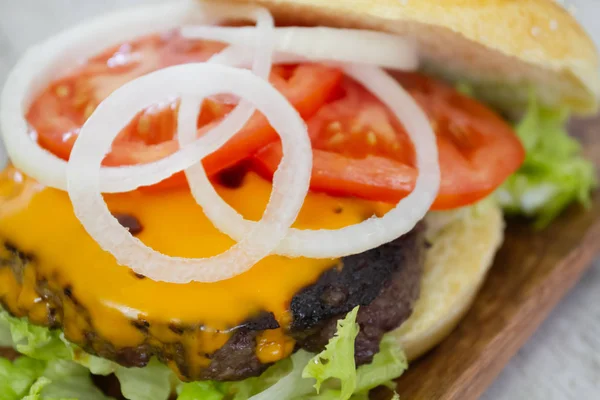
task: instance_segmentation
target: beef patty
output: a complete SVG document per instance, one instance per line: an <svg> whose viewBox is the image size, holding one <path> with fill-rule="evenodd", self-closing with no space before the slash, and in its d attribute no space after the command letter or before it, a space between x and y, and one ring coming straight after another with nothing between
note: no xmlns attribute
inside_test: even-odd
<svg viewBox="0 0 600 400"><path fill-rule="evenodd" d="M337 320L358 305L361 306L357 319L361 329L356 341L356 361L358 365L370 362L379 349L379 344L383 334L396 328L409 317L418 296L425 248L422 222L410 233L394 241L364 253L343 258L339 265L323 273L315 283L303 289L292 298L290 308L292 319L290 326L285 328L288 335L296 339L296 349L302 348L314 352L321 351L335 332ZM136 347L117 348L93 330L93 324L88 312L72 295L68 287L58 292L52 289L46 280L39 278L35 289L47 305L48 311L46 325L52 329L61 329L64 317L63 310L65 302L76 309L81 318L89 324L82 341L76 343L89 353L111 360L128 367L145 367L152 357L176 367L181 380L205 380L232 381L259 375L271 364L261 363L256 354L256 339L264 331L281 328L271 313L265 312L251 318L236 328L227 342L212 354L207 354L208 364L204 366L190 366L186 354L188 350L183 340L169 343L161 343L151 336L145 323L137 320L131 322L147 335L147 341ZM5 243L7 257L0 257L0 268L11 268L18 281L22 280L24 270L36 257L32 254L25 254L9 243ZM171 323L168 327L173 333L182 335L188 330L202 327L177 326ZM4 304L9 313L13 311Z"/></svg>

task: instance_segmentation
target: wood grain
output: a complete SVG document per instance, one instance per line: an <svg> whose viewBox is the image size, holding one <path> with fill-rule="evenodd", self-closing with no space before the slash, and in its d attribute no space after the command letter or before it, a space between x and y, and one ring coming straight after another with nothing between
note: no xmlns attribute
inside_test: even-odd
<svg viewBox="0 0 600 400"><path fill-rule="evenodd" d="M495 378L510 359L532 334L564 295L574 286L600 249L600 193L595 194L592 206L589 210L574 206L542 232L535 232L526 221L518 220L509 221L505 242L498 255L487 279L471 310L453 333L435 349L420 360L412 364L407 372L399 381L398 392L402 399L468 400L478 398ZM589 120L576 121L571 124L571 132L582 141L586 156L600 166L600 117ZM372 396L378 400L388 399L389 394L382 391Z"/></svg>

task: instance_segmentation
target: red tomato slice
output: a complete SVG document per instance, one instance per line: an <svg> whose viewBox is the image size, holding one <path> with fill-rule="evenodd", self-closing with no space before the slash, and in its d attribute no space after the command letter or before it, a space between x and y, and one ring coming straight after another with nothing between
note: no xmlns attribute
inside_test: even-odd
<svg viewBox="0 0 600 400"><path fill-rule="evenodd" d="M222 49L224 45L213 42L187 40L175 33L161 36L152 36L113 48L90 60L74 73L55 82L34 101L28 112L27 117L41 146L64 159L68 159L80 128L99 103L121 85L144 74L169 65L205 60ZM176 115L178 104L177 100L168 100L141 111L119 135L113 144L112 151L104 160L104 165L126 165L146 163L162 158L178 150L178 144L174 137L176 130ZM270 80L305 118L312 116L325 102L342 77L340 70L318 65L302 65L283 68L275 67ZM212 175L242 160L278 138L277 134L262 115L257 113L240 132L222 148L205 159L204 163L208 173ZM198 119L199 135L205 132L233 108L235 101L222 96L206 101ZM161 183L160 187L180 186L186 182L180 175Z"/></svg>
<svg viewBox="0 0 600 400"><path fill-rule="evenodd" d="M403 198L413 189L417 174L414 165L414 149L402 127L386 107L359 85L349 79L344 79L337 97L322 108L308 122L314 153L311 189L338 195L354 196L377 201L396 202ZM398 74L398 79L424 109L431 121L437 135L442 180L439 194L433 206L434 209L449 209L470 204L488 195L522 164L525 154L522 145L509 125L493 112L479 103L456 92L453 88L419 74ZM275 142L255 155L255 167L264 174L271 177L281 158L281 146Z"/></svg>

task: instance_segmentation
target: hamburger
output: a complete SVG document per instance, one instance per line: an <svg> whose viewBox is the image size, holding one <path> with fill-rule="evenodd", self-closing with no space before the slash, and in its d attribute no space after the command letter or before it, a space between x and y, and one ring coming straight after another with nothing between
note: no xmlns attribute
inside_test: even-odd
<svg viewBox="0 0 600 400"><path fill-rule="evenodd" d="M360 1L264 0L232 2L179 1L133 8L90 21L47 40L26 53L8 77L1 98L0 125L9 160L0 177L0 343L7 358L0 361L0 394L7 399L104 399L110 396L131 399L361 399L375 386L392 384L412 360L429 350L454 328L476 295L503 237L503 214L526 214L540 229L572 202L586 203L595 181L594 169L563 128L568 115L595 113L600 86L596 49L578 24L553 1L503 2Z"/></svg>

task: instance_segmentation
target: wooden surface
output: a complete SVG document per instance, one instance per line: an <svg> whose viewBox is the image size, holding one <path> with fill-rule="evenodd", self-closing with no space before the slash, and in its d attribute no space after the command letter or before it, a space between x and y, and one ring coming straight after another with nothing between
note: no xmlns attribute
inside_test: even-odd
<svg viewBox="0 0 600 400"><path fill-rule="evenodd" d="M506 367L500 376L482 398L486 400L575 400L600 399L600 261L596 263L573 291L558 305L549 318ZM454 393L456 399L461 397L460 387L464 388L477 378L478 373L474 368L482 368L483 379L474 391L481 392L483 383L488 384L501 366L493 361L497 358L505 358L513 352L506 349L494 357L493 344L503 342L499 335L491 333L488 325L495 325L500 319L499 328L510 326L506 315L479 301L455 334L437 350L423 360L422 364L414 363L403 385L405 394L418 394L416 382L423 382L422 369L433 360L447 360L451 350L456 346L455 359L448 361L447 367L438 366L432 370L430 386L434 387L431 395L420 397L425 399L452 398L448 397L436 397L438 386L447 388L446 393ZM155 0L0 0L0 88L10 68L27 47L81 20L105 11ZM596 0L560 0L576 7L575 14L595 37L600 42L600 7ZM502 275L515 270L518 282L526 281L525 273L515 266L497 265L482 292L482 299L494 299L495 284L502 286ZM556 251L546 248L524 246L528 253L551 252L537 255L539 266L532 269L541 272L548 283L554 274L543 267ZM512 285L501 290L501 294L510 292L508 304L514 309L516 300L511 297L514 293L527 302L539 290L527 285L522 288ZM466 343L458 341L455 336L473 326L479 337L473 337ZM470 354L486 354L486 363L476 367ZM598 215L597 199L593 214L575 216L574 225L578 219ZM598 154L600 142L587 148L589 154ZM586 263L580 264L575 269L575 274ZM517 330L507 336L519 336ZM593 125L588 125L588 132L594 130ZM456 371L444 371L445 367ZM403 400L412 398L404 395ZM568 242L577 242L576 238Z"/></svg>
<svg viewBox="0 0 600 400"><path fill-rule="evenodd" d="M533 333L563 296L571 289L590 265L594 257L600 250L600 195L596 194L590 210L573 207L543 232L534 232L526 222L517 220L509 221L505 242L485 283L471 310L457 328L440 346L420 360L412 364L407 372L399 381L398 391L402 399L466 400L478 398L496 377L509 360ZM600 118L572 124L572 131L584 144L587 156L600 165ZM383 399L386 395L382 394L376 397Z"/></svg>

